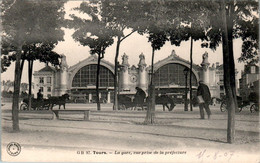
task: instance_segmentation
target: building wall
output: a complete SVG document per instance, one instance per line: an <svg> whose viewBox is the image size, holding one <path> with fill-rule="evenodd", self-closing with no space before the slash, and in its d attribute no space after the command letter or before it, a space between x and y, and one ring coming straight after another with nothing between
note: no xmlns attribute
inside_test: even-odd
<svg viewBox="0 0 260 163"><path fill-rule="evenodd" d="M88 65L93 65L97 64L97 57L94 55L70 67L65 64L59 68L54 71L48 72L38 72L34 73L35 83L35 93L36 95L40 87L44 87L43 89L44 99L50 94L53 96L59 96L66 91L77 94L83 98L90 103L95 96L95 84L79 87L73 87L73 80L76 74L83 68ZM150 78L149 74L151 71L151 66L146 67L145 58L143 54L140 54L139 58L139 62L137 66L130 66L128 63L128 57L125 53L122 57L122 63L118 72L118 81L120 94L135 94L136 91L135 88L138 87L142 88L144 91L148 92L148 86L150 82ZM216 97L220 98L223 93L224 95L223 71L223 67L217 63L215 65L208 63L207 58L207 54L205 53L202 58L202 63L200 66L194 64L192 69L193 77L196 82L193 86L193 88L196 92L197 87L197 83L200 79L206 81L211 91L212 97ZM167 65L174 64L189 68L190 64L188 61L183 59L175 54L175 51L172 51L171 55L164 59L155 63L154 66L154 72ZM106 98L106 101L113 102L113 86L109 87L100 87L101 92L102 93L98 96ZM176 90L185 88L183 84L178 84L171 82L164 86L164 87L170 91L174 89ZM114 75L114 65L104 60L101 60L101 65L109 70ZM52 77L52 83L46 83L47 77ZM44 77L44 83L39 83L39 77ZM47 87L51 87L51 92L48 92ZM184 76L182 71L178 74Z"/></svg>
<svg viewBox="0 0 260 163"><path fill-rule="evenodd" d="M257 65L251 64L249 64L244 66L244 69L241 74L241 79L239 81L240 88L239 89L240 95L244 101L248 100L248 97L250 93L255 91L254 86L257 81L259 81L259 67Z"/></svg>
<svg viewBox="0 0 260 163"><path fill-rule="evenodd" d="M39 73L35 73L34 76L35 87L34 88L34 98L37 98L37 94L40 88L41 90L42 88L42 93L44 98L48 98L49 96L53 96L54 94L54 88L55 82L54 73L52 72L37 72ZM41 77L43 79L43 83L41 82L40 81Z"/></svg>

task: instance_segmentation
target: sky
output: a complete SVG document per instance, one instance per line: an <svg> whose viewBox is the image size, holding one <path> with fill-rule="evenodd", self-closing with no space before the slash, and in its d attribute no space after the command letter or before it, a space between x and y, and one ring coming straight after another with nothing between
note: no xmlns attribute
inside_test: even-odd
<svg viewBox="0 0 260 163"><path fill-rule="evenodd" d="M122 56L124 53L129 56L129 61L128 59L130 65L137 65L139 61L139 56L142 52L145 56L146 64L151 66L151 61L152 49L150 44L146 35L141 35L134 33L127 38L121 43L119 57L119 62L122 63ZM64 28L65 35L64 36L64 41L58 43L54 50L55 51L60 54L64 54L66 57L68 65L72 66L76 64L80 61L85 59L90 56L89 48L81 45L73 40L72 35L74 30ZM172 50L175 50L176 54L182 58L189 61L190 49L190 40L185 42L184 42L178 47L172 45L168 42L159 50L155 52L155 56L154 61L155 63L160 60L162 60L170 55L171 55ZM200 65L202 61L202 53L208 52L209 57L208 59L211 64L218 62L221 64L223 63L222 54L222 44L214 51L208 48L201 48L201 42L197 41L193 43L193 63ZM234 49L235 66L239 73L237 77L239 80L241 70L243 70L244 64L238 62L237 58L239 58L241 54L242 40L238 39L234 41ZM106 49L104 60L114 63L114 59L116 51L116 47L115 43ZM13 62L7 71L1 74L1 80L14 80L14 64ZM71 1L65 5L66 13L66 17L64 18L69 18L69 15L77 12L70 10L80 4L79 1ZM25 63L23 72L22 77L22 82L28 83L28 76L27 69L28 71L27 63ZM37 61L34 65L34 71L38 71L45 66L45 63L40 63ZM130 31L126 31L127 34Z"/></svg>

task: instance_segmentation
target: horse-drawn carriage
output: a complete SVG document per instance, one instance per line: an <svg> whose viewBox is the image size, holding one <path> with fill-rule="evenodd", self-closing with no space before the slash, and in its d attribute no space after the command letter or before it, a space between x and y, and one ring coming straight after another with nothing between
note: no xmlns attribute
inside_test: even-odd
<svg viewBox="0 0 260 163"><path fill-rule="evenodd" d="M50 105L49 101L47 100L49 99L43 99L41 100L33 98L31 100L31 108L34 110L48 110ZM25 98L20 106L20 110L28 110L29 108L29 98Z"/></svg>
<svg viewBox="0 0 260 163"><path fill-rule="evenodd" d="M251 113L256 112L260 111L259 110L259 100L257 95L255 94L250 94L248 100L243 100L242 97L238 96L237 97L237 102L239 110L240 113L244 108L249 108ZM226 98L223 98L221 103L220 108L221 112L225 112L227 109L227 103Z"/></svg>
<svg viewBox="0 0 260 163"><path fill-rule="evenodd" d="M59 105L59 110L61 105L63 105L64 109L65 109L66 100L69 100L69 95L67 94L65 94L61 96L52 96L47 99L38 99L32 98L31 101L31 109L36 110L47 110L52 109L54 105ZM20 106L20 110L29 110L29 99L27 98L25 98Z"/></svg>
<svg viewBox="0 0 260 163"><path fill-rule="evenodd" d="M150 101L149 97L148 97L143 100L144 99L139 99L132 97L134 96L126 95L119 95L118 99L119 107L120 110L124 110L128 109L135 110L145 110L148 108L149 102ZM163 105L163 111L165 111L165 107L167 107L169 111L172 111L175 106L174 100L170 97L166 95L162 95L160 96L156 96L155 99L155 104L159 105ZM138 109L139 108L141 109Z"/></svg>

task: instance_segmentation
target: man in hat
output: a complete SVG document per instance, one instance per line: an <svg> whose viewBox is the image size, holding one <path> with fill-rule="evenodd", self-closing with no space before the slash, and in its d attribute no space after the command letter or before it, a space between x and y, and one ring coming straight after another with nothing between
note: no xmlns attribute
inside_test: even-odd
<svg viewBox="0 0 260 163"><path fill-rule="evenodd" d="M203 103L199 103L200 113L200 115L201 119L205 119L204 116L204 107L208 115L208 119L210 119L211 112L209 106L209 105L211 101L211 94L209 89L207 85L206 84L205 85L203 81L199 81L199 86L197 92L197 96L202 96L202 97L204 101Z"/></svg>
<svg viewBox="0 0 260 163"><path fill-rule="evenodd" d="M142 109L143 110L144 99L146 98L146 94L141 88L137 87L136 86L136 91L137 91L134 98L134 103L135 101L136 106L140 106Z"/></svg>
<svg viewBox="0 0 260 163"><path fill-rule="evenodd" d="M40 92L42 92L40 88L37 94L37 100L43 100L43 94Z"/></svg>

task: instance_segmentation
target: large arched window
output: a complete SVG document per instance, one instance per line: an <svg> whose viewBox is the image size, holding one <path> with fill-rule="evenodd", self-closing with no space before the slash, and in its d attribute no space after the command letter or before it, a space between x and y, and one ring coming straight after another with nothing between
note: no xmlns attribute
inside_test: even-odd
<svg viewBox="0 0 260 163"><path fill-rule="evenodd" d="M90 85L96 85L96 81L97 65L93 64L89 64L91 65L87 65L81 68L75 75L72 82L72 87L86 87ZM114 76L112 72L107 68L103 66L100 65L100 69L99 86L102 87L113 87L114 85Z"/></svg>
<svg viewBox="0 0 260 163"><path fill-rule="evenodd" d="M159 68L155 73L154 78L154 82L156 86L163 86L174 85L185 86L185 76L183 71L185 68L185 66L180 64L172 63L168 64L167 64ZM192 84L193 86L197 86L197 81L195 76L193 72L192 75ZM189 87L189 73L187 76L187 83Z"/></svg>

